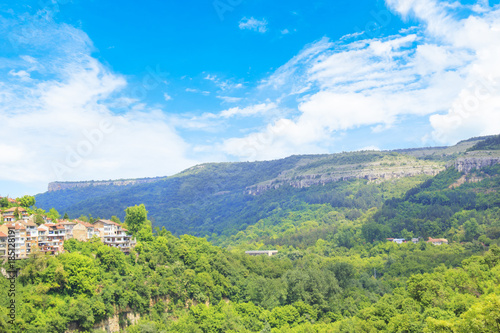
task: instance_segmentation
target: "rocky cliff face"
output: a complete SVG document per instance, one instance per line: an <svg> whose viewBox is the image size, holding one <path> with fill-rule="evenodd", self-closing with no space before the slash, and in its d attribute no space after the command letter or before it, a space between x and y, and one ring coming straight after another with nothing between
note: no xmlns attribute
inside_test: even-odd
<svg viewBox="0 0 500 333"><path fill-rule="evenodd" d="M124 186L155 182L163 180L168 177L157 177L155 178L128 179L122 180L96 181L80 182L55 182L49 183L48 188L49 192L69 189L76 188L81 188L93 186L104 186L109 185L120 186Z"/></svg>
<svg viewBox="0 0 500 333"><path fill-rule="evenodd" d="M500 163L500 157L474 157L470 156L472 157L468 157L458 158L455 162L455 167L458 171L466 173L472 172L470 171L474 169L479 169L491 166Z"/></svg>
<svg viewBox="0 0 500 333"><path fill-rule="evenodd" d="M446 168L443 166L432 165L415 167L417 166L408 165L404 166L381 168L373 168L367 167L359 170L351 169L338 170L335 172L324 174L315 174L296 176L292 178L287 178L285 174L271 181L246 188L246 194L256 195L271 189L276 189L284 185L289 185L295 188L300 188L309 187L315 185L322 185L333 182L355 179L365 179L371 182L379 182L406 177L410 177L420 175L427 175L434 176Z"/></svg>

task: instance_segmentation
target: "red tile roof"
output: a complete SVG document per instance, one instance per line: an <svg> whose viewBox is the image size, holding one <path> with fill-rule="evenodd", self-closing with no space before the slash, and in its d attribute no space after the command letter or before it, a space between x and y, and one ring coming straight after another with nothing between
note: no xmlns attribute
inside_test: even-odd
<svg viewBox="0 0 500 333"><path fill-rule="evenodd" d="M12 207L4 211L7 212L15 212L16 208L18 211L18 212L23 213L21 212L26 212L26 210L22 207Z"/></svg>

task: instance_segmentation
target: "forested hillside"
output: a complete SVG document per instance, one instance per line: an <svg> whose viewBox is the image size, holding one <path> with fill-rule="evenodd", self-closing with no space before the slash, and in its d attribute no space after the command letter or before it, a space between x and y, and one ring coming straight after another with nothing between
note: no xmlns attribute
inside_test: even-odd
<svg viewBox="0 0 500 333"><path fill-rule="evenodd" d="M436 246L424 242L400 244L389 242L369 243L355 227L351 244L319 238L313 246L280 248L278 256L248 256L238 249L229 250L213 246L206 240L187 235L177 238L165 230L157 230L155 237L145 229L139 235L139 243L130 255L102 244L98 238L90 242L66 241L65 246L67 253L54 257L35 252L28 259L16 262L21 274L16 279L16 316L14 321L7 316L9 303L9 280L0 277L0 331L5 332L67 332L104 332L114 321L117 331L132 333L147 332L373 332L494 332L500 320L500 250L495 244L488 250L477 242ZM333 218L329 223L346 232L351 222ZM372 213L355 220L362 225L370 220Z"/></svg>
<svg viewBox="0 0 500 333"><path fill-rule="evenodd" d="M117 192L112 188L98 188L103 194L102 208L145 199L147 210L177 212L180 218L167 221L166 228L152 230L150 221L144 220L134 228L138 243L129 255L105 245L97 238L87 242L69 240L64 243L65 253L54 257L35 252L28 259L15 262L20 273L16 280L16 320L9 324L9 280L0 277L0 332L89 332L118 331L130 333L153 332L498 332L500 323L500 164L489 157L499 154L494 150L480 150L475 141L469 141L459 157L477 167L461 172L450 162L447 169L434 176L424 174L375 180L355 178L301 187L283 184L256 194L249 194L241 189L250 183L255 185L273 179L278 183L284 174L281 163L289 163L287 173L299 172L301 157L261 163L210 165L190 169L161 183L146 184ZM390 158L394 163L421 162L418 158L391 153L364 153L367 159L375 158L380 167ZM246 255L245 250L274 249L279 253L272 257ZM176 236L169 230L170 225L179 232L210 233L210 241L190 235ZM333 167L324 161L314 161L306 171ZM427 238L445 238L448 244L434 245ZM242 177L249 168L257 168L257 173ZM398 244L386 239L401 238L405 242ZM197 221L183 228L181 221ZM174 200L167 204L161 198Z"/></svg>
<svg viewBox="0 0 500 333"><path fill-rule="evenodd" d="M143 203L148 207L155 226L164 226L175 234L186 233L203 236L234 234L262 218L268 217L276 209L293 209L304 203L328 203L335 207L357 208L362 210L380 206L384 200L392 195L384 189L391 187L393 192L404 192L419 181L436 174L445 167L443 162L426 161L410 156L387 152L359 152L328 155L294 156L280 160L265 162L209 164L194 167L163 181L124 187L112 186L93 186L48 192L36 196L37 206L46 210L55 207L61 214L68 213L72 219L89 213L96 217L109 217L115 215L122 218L125 207ZM394 184L380 187L376 185L385 181Z"/></svg>
<svg viewBox="0 0 500 333"><path fill-rule="evenodd" d="M189 234L206 237L210 240L218 240L219 236L227 237L235 235L262 220L287 211L298 211L305 205L326 204L338 210L350 209L348 216L357 216L368 209L381 206L385 200L404 194L413 187L439 173L457 157L466 157L467 152L485 140L494 140L494 137L469 139L452 147L428 148L404 150L396 152L380 152L372 151L322 155L309 155L293 156L280 160L260 162L206 164L193 167L179 174L157 182L132 186L93 186L48 192L36 196L37 206L47 210L54 207L62 214L67 213L72 218L90 214L94 217L108 218L114 215L122 218L125 207L143 203L148 207L154 226L163 226L176 235ZM404 229L411 231L415 229L406 226L394 231L398 234ZM385 224L377 220L378 225Z"/></svg>

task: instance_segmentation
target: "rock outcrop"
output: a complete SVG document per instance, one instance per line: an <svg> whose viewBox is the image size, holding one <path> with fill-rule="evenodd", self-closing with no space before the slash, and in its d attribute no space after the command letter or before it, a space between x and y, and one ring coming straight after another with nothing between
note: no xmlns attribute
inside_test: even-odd
<svg viewBox="0 0 500 333"><path fill-rule="evenodd" d="M459 158L455 161L455 167L458 171L466 173L470 173L474 169L480 169L494 165L500 163L500 157L465 157Z"/></svg>
<svg viewBox="0 0 500 333"><path fill-rule="evenodd" d="M256 195L271 189L276 189L282 186L287 185L296 188L300 188L309 187L315 185L324 185L333 182L355 179L364 179L370 182L379 182L407 177L411 177L419 175L426 175L435 176L446 168L443 166L435 166L428 166L419 167L411 166L403 166L383 168L371 168L367 167L359 170L348 168L325 174L317 174L303 175L287 178L286 175L281 175L277 178L271 181L252 186L246 189L246 194Z"/></svg>
<svg viewBox="0 0 500 333"><path fill-rule="evenodd" d="M155 178L151 178L129 179L116 180L102 181L93 181L71 182L53 182L49 183L48 188L49 192L69 189L76 188L81 188L93 186L105 186L109 185L120 186L125 186L141 184L146 183L151 183L164 180L168 177L157 177Z"/></svg>

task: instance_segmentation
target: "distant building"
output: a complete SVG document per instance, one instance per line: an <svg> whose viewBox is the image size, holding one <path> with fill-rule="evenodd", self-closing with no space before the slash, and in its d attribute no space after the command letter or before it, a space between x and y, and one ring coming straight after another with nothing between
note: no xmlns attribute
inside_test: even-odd
<svg viewBox="0 0 500 333"><path fill-rule="evenodd" d="M73 233L73 238L80 241L87 241L91 239L95 236L99 237L100 236L99 231L99 229L94 226L94 225L87 222L75 220L77 222L72 231Z"/></svg>
<svg viewBox="0 0 500 333"><path fill-rule="evenodd" d="M406 241L406 239L402 238L403 239L393 238L386 238L387 241L393 242L399 244L405 243Z"/></svg>
<svg viewBox="0 0 500 333"><path fill-rule="evenodd" d="M0 226L0 232L11 237L8 238L14 238L14 257L17 259L26 258L26 227L19 222L14 222L12 223L7 223ZM9 229L12 232L9 235Z"/></svg>
<svg viewBox="0 0 500 333"><path fill-rule="evenodd" d="M245 251L245 254L252 255L250 256L265 255L272 256L277 254L279 252L276 250L255 250L251 251Z"/></svg>
<svg viewBox="0 0 500 333"><path fill-rule="evenodd" d="M415 245L416 244L419 242L419 238L412 238L411 242L412 241Z"/></svg>
<svg viewBox="0 0 500 333"><path fill-rule="evenodd" d="M76 224L75 222L71 222L67 220L58 220L60 221L56 224L63 226L65 230L65 240L73 238L73 229Z"/></svg>
<svg viewBox="0 0 500 333"><path fill-rule="evenodd" d="M50 223L46 223L41 225L38 229L39 239L39 247L42 252L47 252L52 254L63 252L63 246L66 235L66 231L64 226L56 224Z"/></svg>
<svg viewBox="0 0 500 333"><path fill-rule="evenodd" d="M19 219L26 220L30 217L29 216L27 212L24 208L20 207L11 207L3 212L3 221L6 222L13 222ZM17 217L16 215L16 210L18 215Z"/></svg>
<svg viewBox="0 0 500 333"><path fill-rule="evenodd" d="M448 240L446 239L434 239L429 237L428 241L426 242L428 243L432 243L430 244L437 245L448 244Z"/></svg>
<svg viewBox="0 0 500 333"><path fill-rule="evenodd" d="M38 226L33 222L33 218L28 220L24 220L19 222L26 228L26 238L25 242L26 248L26 255L30 254L34 248L38 247Z"/></svg>
<svg viewBox="0 0 500 333"><path fill-rule="evenodd" d="M8 235L0 231L0 258L6 257L7 256L8 244Z"/></svg>
<svg viewBox="0 0 500 333"><path fill-rule="evenodd" d="M129 234L127 229L125 229L118 223L108 220L98 220L93 224L94 228L100 229L100 238L102 239L103 243L109 246L119 248L122 252L127 253L131 250L129 249L133 247L137 244L134 238Z"/></svg>

